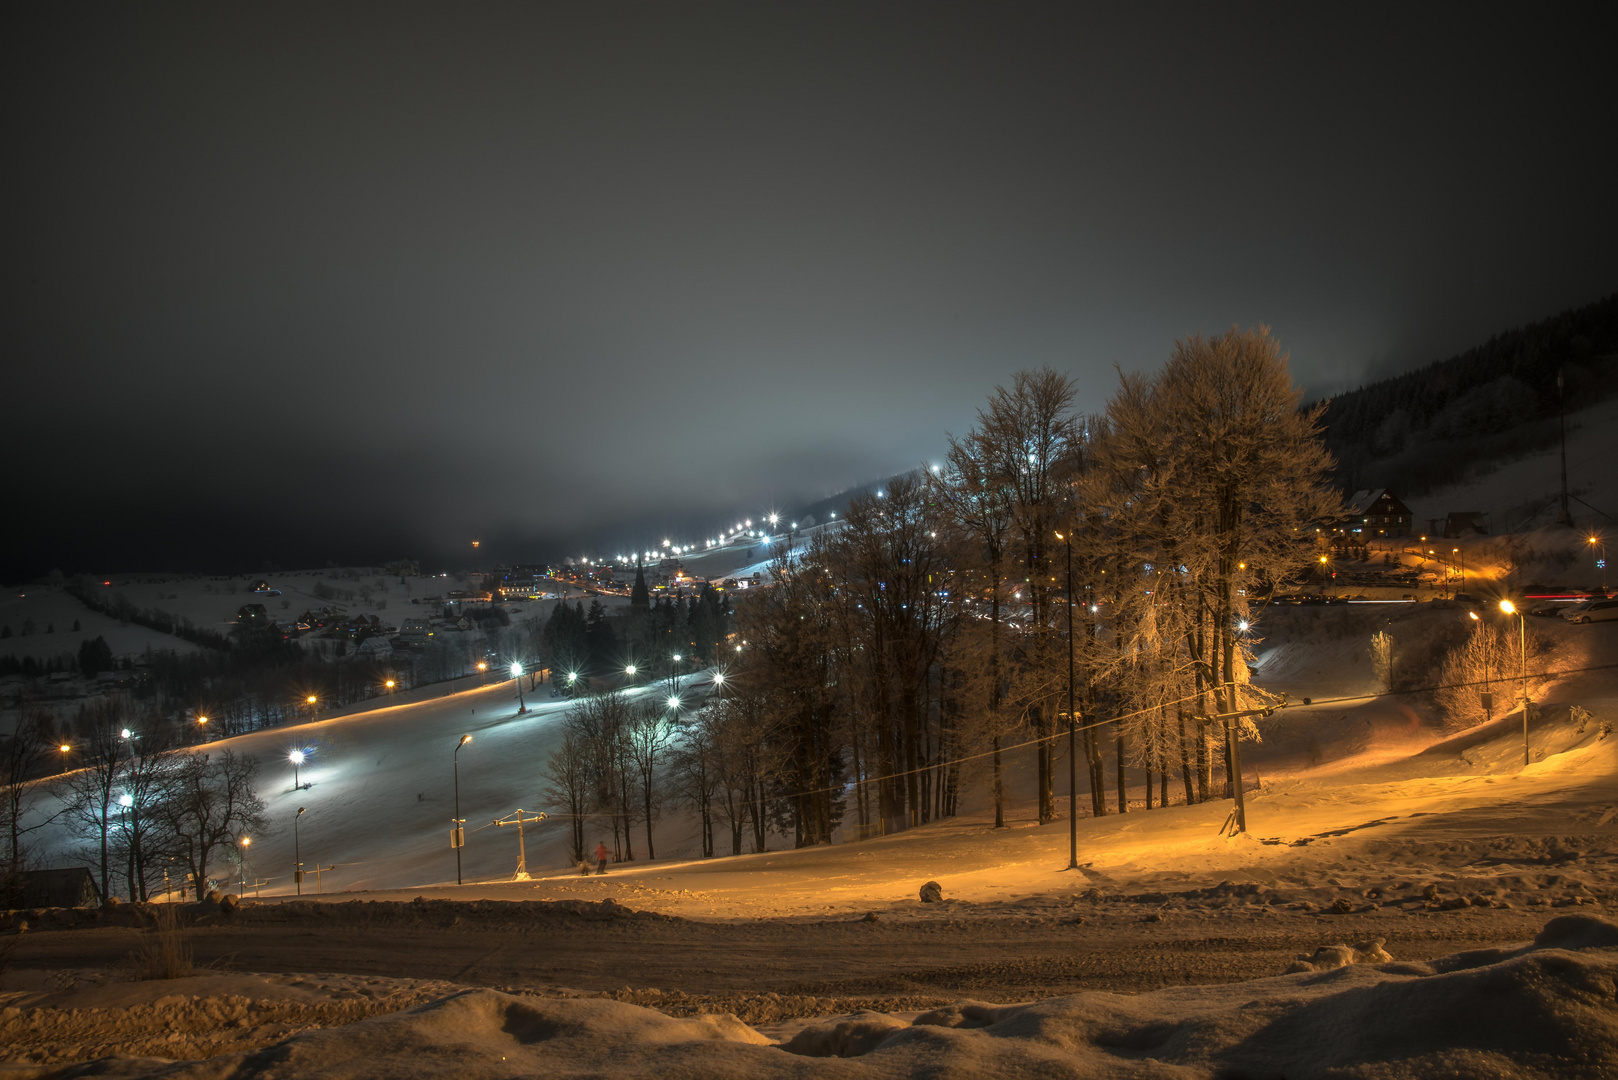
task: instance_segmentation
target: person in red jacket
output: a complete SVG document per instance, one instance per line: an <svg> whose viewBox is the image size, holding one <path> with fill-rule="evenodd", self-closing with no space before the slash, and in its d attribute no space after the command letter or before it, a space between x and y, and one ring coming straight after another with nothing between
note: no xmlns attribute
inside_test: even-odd
<svg viewBox="0 0 1618 1080"><path fill-rule="evenodd" d="M598 865L597 870L598 875L604 875L607 870L607 866L608 852L603 842L598 842L598 846L595 852Z"/></svg>

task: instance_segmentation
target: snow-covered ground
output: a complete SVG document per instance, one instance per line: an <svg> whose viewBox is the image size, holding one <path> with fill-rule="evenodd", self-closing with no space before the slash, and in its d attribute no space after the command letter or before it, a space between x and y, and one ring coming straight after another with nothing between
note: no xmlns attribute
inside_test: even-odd
<svg viewBox="0 0 1618 1080"><path fill-rule="evenodd" d="M1437 1077L1607 1077L1618 1067L1618 1011L1611 992L1618 975L1618 925L1581 914L1550 919L1532 940L1412 962L1388 954L1379 938L1301 952L1288 972L1244 982L1169 988L1133 995L1088 991L1019 1005L963 1000L917 1012L859 1011L755 1028L727 1014L682 1015L592 995L517 993L377 977L205 975L169 982L112 985L67 977L65 987L0 995L0 1051L7 1076L230 1078L289 1076L353 1080L388 1077L951 1077L1202 1078L1249 1076L1396 1078ZM68 1073L62 1063L87 1060L94 1064Z"/></svg>
<svg viewBox="0 0 1618 1080"><path fill-rule="evenodd" d="M1254 681L1314 701L1260 720L1261 742L1247 745L1249 834L1230 836L1228 801L1143 811L1137 773L1131 813L1078 820L1079 873L1068 871L1068 822L1033 819L1027 751L1009 754L1010 828L995 829L980 776L956 817L886 838L703 860L690 814L671 809L657 825L658 861L615 865L606 877L578 877L568 865L562 821L543 821L527 831L528 880L513 880L518 838L489 823L518 809L543 810L541 770L569 706L542 688L520 715L512 682L236 738L229 745L258 759L273 831L253 839L247 893L285 901L292 889L294 815L305 866L331 866L304 905L251 907L218 931L236 942L310 938L328 957L378 972L371 927L382 928L398 975L419 967L473 988L339 976L238 975L230 987L91 985L87 968L39 983L50 956L120 948L112 927L27 935L28 979L0 1003L0 1038L37 1067L119 1051L139 1055L94 1066L104 1076L792 1075L1353 1076L1605 1076L1618 1069L1618 927L1595 918L1549 921L1557 908L1605 914L1618 902L1618 734L1618 627L1535 622L1564 668L1594 668L1534 683L1544 711L1532 726L1527 767L1517 713L1460 733L1446 732L1420 699L1378 697L1367 655L1369 631L1384 624L1407 642L1468 614L1463 604L1299 609L1263 615ZM1129 996L1087 991L1020 1005L997 990L993 966L948 967L990 924L1016 928L1032 948L1076 969L1106 943L1193 957L1225 940L1299 942L1315 969L1239 964L1242 979L1194 964ZM847 992L814 991L738 1023L672 994L685 978L746 985L746 955L830 986L852 962L846 935L871 922L870 958L914 940L931 952L898 986L971 984L992 1000L848 1012ZM535 950L608 952L648 974L616 998L521 977ZM459 886L448 832L455 813L455 745L473 735L459 756L459 800L469 833ZM792 937L830 936L816 959L793 960ZM921 904L916 889L927 880L942 886L943 903ZM69 858L70 841L58 831L44 838L58 858ZM712 682L699 674L686 680L689 707ZM287 753L306 751L297 791ZM158 1058L207 1058L173 1067Z"/></svg>

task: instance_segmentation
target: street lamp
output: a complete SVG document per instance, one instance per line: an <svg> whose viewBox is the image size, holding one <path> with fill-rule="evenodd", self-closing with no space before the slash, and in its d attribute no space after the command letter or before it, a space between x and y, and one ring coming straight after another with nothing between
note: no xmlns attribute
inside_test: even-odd
<svg viewBox="0 0 1618 1080"><path fill-rule="evenodd" d="M301 790L301 785L299 781L298 774L299 768L305 759L305 755L303 751L299 749L294 749L289 754L289 761L294 765L295 781L295 790Z"/></svg>
<svg viewBox="0 0 1618 1080"><path fill-rule="evenodd" d="M625 667L626 674L630 679L632 683L637 673L637 666L632 663Z"/></svg>
<svg viewBox="0 0 1618 1080"><path fill-rule="evenodd" d="M1486 717L1486 723L1492 722L1492 709L1493 697L1490 682L1492 675L1492 654L1493 640L1492 634L1486 640L1484 675L1484 689L1481 695L1481 703L1485 709ZM1481 620L1476 611L1468 611L1469 617L1479 625L1475 630L1481 628Z"/></svg>
<svg viewBox="0 0 1618 1080"><path fill-rule="evenodd" d="M1520 626L1520 655L1523 707L1523 722L1524 756L1525 767L1531 763L1529 748L1528 713L1530 707L1526 669L1526 618L1509 599L1500 601L1500 609L1508 615L1518 615Z"/></svg>
<svg viewBox="0 0 1618 1080"><path fill-rule="evenodd" d="M240 841L241 849L239 871L239 900L245 897L245 874L248 863L248 850L252 842L250 837L242 837Z"/></svg>
<svg viewBox="0 0 1618 1080"><path fill-rule="evenodd" d="M1605 544L1601 538L1595 535L1591 535L1586 539L1592 548L1599 552L1595 565L1602 571L1602 589L1603 595L1607 595L1606 552Z"/></svg>
<svg viewBox="0 0 1618 1080"><path fill-rule="evenodd" d="M715 672L712 682L716 686L722 686L725 681L725 674L722 672Z"/></svg>
<svg viewBox="0 0 1618 1080"><path fill-rule="evenodd" d="M301 897L301 885L303 874L299 842L298 823L306 808L300 807L296 813L294 821L295 847L295 872L294 876L297 895Z"/></svg>
<svg viewBox="0 0 1618 1080"><path fill-rule="evenodd" d="M513 662L510 666L510 673L516 683L519 696L519 714L523 714L527 711L523 695L521 683L521 677L523 673L523 665L519 662Z"/></svg>
<svg viewBox="0 0 1618 1080"><path fill-rule="evenodd" d="M309 694L306 699L306 703L309 704L311 720L315 719L317 712L317 697L313 694Z"/></svg>
<svg viewBox="0 0 1618 1080"><path fill-rule="evenodd" d="M1068 723L1070 821L1070 862L1067 869L1078 870L1077 851L1076 782L1077 775L1076 750L1075 669L1075 648L1073 615L1074 599L1072 576L1072 561L1071 532L1064 534L1057 531L1056 538L1064 542L1066 557L1066 598L1068 633Z"/></svg>
<svg viewBox="0 0 1618 1080"><path fill-rule="evenodd" d="M460 739L452 756L454 772L454 827L452 831L452 846L456 849L457 869L457 884L462 884L462 868L461 849L464 845L464 819L460 817L458 790L458 754L460 749L472 740L473 736L465 733Z"/></svg>

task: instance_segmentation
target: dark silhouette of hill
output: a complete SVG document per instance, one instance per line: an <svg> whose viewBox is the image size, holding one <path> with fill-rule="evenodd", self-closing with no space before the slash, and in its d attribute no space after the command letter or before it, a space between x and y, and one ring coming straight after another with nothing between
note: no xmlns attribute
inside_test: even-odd
<svg viewBox="0 0 1618 1080"><path fill-rule="evenodd" d="M1559 371L1565 380L1562 396L1570 415L1618 389L1618 293L1599 301L1495 336L1471 350L1329 399L1323 419L1327 446L1338 460L1337 478L1344 490L1388 486L1405 495L1418 495L1462 480L1471 467L1507 461L1554 444L1558 436Z"/></svg>

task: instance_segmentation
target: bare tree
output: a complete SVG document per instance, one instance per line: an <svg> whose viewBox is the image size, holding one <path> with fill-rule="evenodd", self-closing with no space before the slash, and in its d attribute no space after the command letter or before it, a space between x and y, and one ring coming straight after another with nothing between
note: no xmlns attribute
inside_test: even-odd
<svg viewBox="0 0 1618 1080"><path fill-rule="evenodd" d="M648 859L655 859L653 827L661 808L661 793L658 778L658 766L664 763L665 753L674 735L674 727L667 711L654 703L644 703L632 712L626 732L627 756L632 763L642 802L642 810L645 827Z"/></svg>
<svg viewBox="0 0 1618 1080"><path fill-rule="evenodd" d="M704 859L715 855L713 829L720 778L719 762L713 738L703 720L703 714L699 714L695 720L686 724L669 757L668 773L676 797L697 811L699 816L702 852Z"/></svg>
<svg viewBox="0 0 1618 1080"><path fill-rule="evenodd" d="M554 807L562 807L570 822L570 853L575 864L584 862L586 819L591 807L590 753L580 734L570 731L565 734L562 745L549 754L542 776L546 783L542 796Z"/></svg>
<svg viewBox="0 0 1618 1080"><path fill-rule="evenodd" d="M0 753L0 825L4 830L7 842L5 881L15 882L25 863L27 852L25 836L55 820L56 815L43 815L37 799L31 804L27 797L32 789L38 786L37 778L52 749L52 715L34 706L23 706L11 736Z"/></svg>
<svg viewBox="0 0 1618 1080"><path fill-rule="evenodd" d="M1341 511L1341 500L1324 482L1333 461L1320 440L1319 421L1324 406L1300 410L1301 390L1291 381L1286 358L1266 327L1251 331L1233 330L1211 338L1197 336L1178 342L1153 391L1168 451L1176 460L1176 492L1188 508L1179 515L1188 524L1187 565L1194 563L1201 577L1199 622L1206 614L1209 652L1196 660L1211 676L1220 712L1227 715L1240 708L1237 672L1244 648L1240 624L1248 621L1248 599L1257 583L1286 581L1308 563L1313 554L1298 538ZM1231 778L1237 832L1246 830L1237 724L1228 719L1224 725L1227 772Z"/></svg>
<svg viewBox="0 0 1618 1080"><path fill-rule="evenodd" d="M252 786L257 772L257 761L227 749L209 754L193 753L180 758L170 795L161 808L180 854L192 875L199 900L208 891L208 870L215 857L226 851L235 851L240 838L264 833L266 826L265 805Z"/></svg>
<svg viewBox="0 0 1618 1080"><path fill-rule="evenodd" d="M599 811L609 816L613 828L616 861L634 860L631 829L637 817L632 764L628 743L632 707L627 697L617 690L592 695L581 700L569 713L568 725L580 741L592 790L591 804Z"/></svg>
<svg viewBox="0 0 1618 1080"><path fill-rule="evenodd" d="M77 721L80 768L66 773L60 780L65 819L72 834L95 844L98 853L99 885L103 899L110 896L111 839L110 834L113 820L120 810L118 803L120 775L130 754L130 736L125 736L125 710L119 698L101 698L93 701L82 710Z"/></svg>
<svg viewBox="0 0 1618 1080"><path fill-rule="evenodd" d="M978 426L991 482L1010 491L1014 528L1020 542L1028 623L1044 632L1019 636L1021 662L1031 667L1051 666L1053 598L1057 591L1050 563L1056 528L1066 513L1070 480L1082 462L1083 430L1073 406L1075 387L1071 379L1047 368L1036 372L1018 372L1010 389L998 387L986 408L978 413ZM1039 820L1046 823L1056 816L1053 793L1054 751L1048 739L1039 743L1036 759ZM1040 736L1052 735L1056 697L1032 704L1027 713ZM1092 786L1100 779L1099 762L1091 748Z"/></svg>
<svg viewBox="0 0 1618 1080"><path fill-rule="evenodd" d="M965 640L969 650L976 644L977 661L963 666L967 672L982 673L983 728L992 748L992 787L996 828L1005 827L1001 742L1006 730L1002 706L1003 599L1006 591L1005 564L1014 511L1014 493L1003 472L995 467L994 446L976 430L961 440L951 437L947 473L935 486L947 519L961 541L962 569L967 585L962 591L976 603L987 597L989 618L986 635L968 634Z"/></svg>

